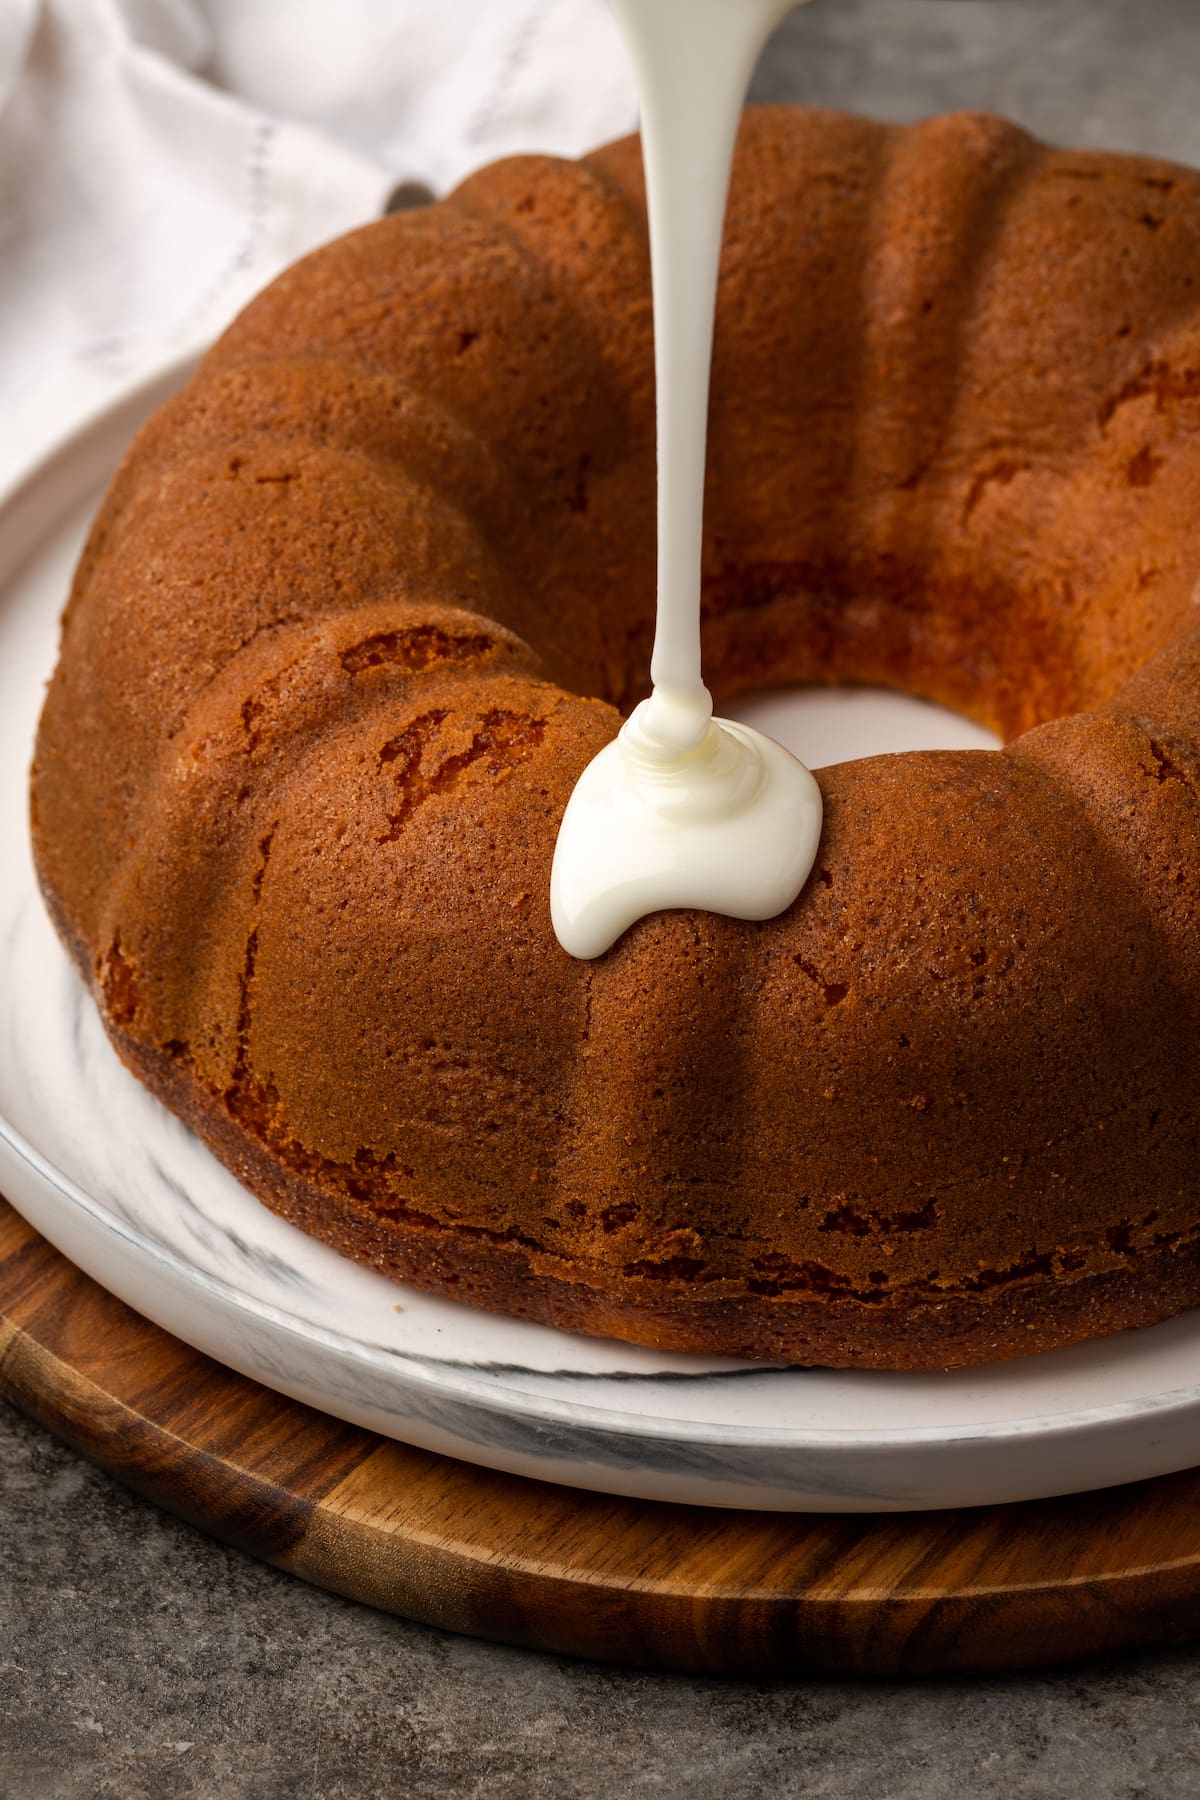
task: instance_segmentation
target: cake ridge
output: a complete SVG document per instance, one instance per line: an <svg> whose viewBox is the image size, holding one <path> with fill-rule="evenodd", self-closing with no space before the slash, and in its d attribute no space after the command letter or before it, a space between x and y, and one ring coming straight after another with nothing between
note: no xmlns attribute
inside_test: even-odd
<svg viewBox="0 0 1200 1800"><path fill-rule="evenodd" d="M553 944L546 894L554 833L573 779L619 723L606 697L632 699L653 592L653 384L636 144L572 164L501 164L444 206L369 227L308 259L250 306L126 462L85 552L34 762L35 847L42 888L123 1057L269 1203L331 1243L396 1276L524 1316L672 1347L852 1366L931 1367L1023 1353L1162 1317L1200 1298L1197 1204L1200 828L1192 755L1200 733L1194 406L1200 399L1200 177L1152 161L1060 152L970 115L910 129L772 109L748 114L737 157L714 367L704 634L714 682L889 679L1002 725L1003 752L921 753L822 770L826 830L818 872L790 912L761 926L674 912L643 919L598 965L576 965ZM928 272L966 319L914 361L925 293ZM587 278L602 218L625 249L584 298L559 291ZM520 209L535 178L547 221ZM245 640L236 622L282 614Z"/></svg>

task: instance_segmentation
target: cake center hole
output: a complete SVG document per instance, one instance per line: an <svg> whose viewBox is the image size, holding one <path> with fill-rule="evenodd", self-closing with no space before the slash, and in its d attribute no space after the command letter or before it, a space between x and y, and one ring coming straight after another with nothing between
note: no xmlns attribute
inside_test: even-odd
<svg viewBox="0 0 1200 1800"><path fill-rule="evenodd" d="M892 690L867 687L783 686L744 692L720 701L717 709L721 716L747 724L782 744L812 769L874 755L917 750L999 749L1000 741L990 730L938 704Z"/></svg>

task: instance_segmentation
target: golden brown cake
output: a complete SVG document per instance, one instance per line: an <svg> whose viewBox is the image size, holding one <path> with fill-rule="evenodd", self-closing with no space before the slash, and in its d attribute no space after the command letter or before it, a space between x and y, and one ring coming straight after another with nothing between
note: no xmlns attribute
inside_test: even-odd
<svg viewBox="0 0 1200 1800"><path fill-rule="evenodd" d="M550 930L547 883L557 826L574 781L645 688L655 595L653 376L645 209L636 141L573 164L529 157L485 169L442 205L368 226L300 262L252 304L132 447L103 506L77 574L36 750L32 820L45 898L126 1062L267 1203L338 1249L398 1278L493 1309L655 1345L833 1365L935 1367L1010 1357L1160 1319L1200 1301L1200 179L1157 160L1049 150L1008 124L972 114L900 130L833 113L762 109L747 115L733 180L715 351L705 562L706 671L717 695L761 682L874 682L922 693L1001 732L1004 751L886 756L823 771L826 826L816 873L789 913L762 925L679 911L646 918L596 963L573 962Z"/></svg>

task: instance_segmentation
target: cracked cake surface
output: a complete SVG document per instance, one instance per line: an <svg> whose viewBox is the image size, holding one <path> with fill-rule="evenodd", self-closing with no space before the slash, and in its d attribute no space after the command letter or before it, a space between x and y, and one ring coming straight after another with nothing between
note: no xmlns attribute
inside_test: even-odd
<svg viewBox="0 0 1200 1800"><path fill-rule="evenodd" d="M639 149L631 139L575 164L527 157L486 168L439 206L382 220L307 257L254 301L128 452L75 574L33 769L34 844L45 899L126 1063L267 1203L337 1248L399 1278L497 1310L656 1345L840 1366L935 1367L1005 1358L1161 1319L1200 1300L1200 176L1149 158L1051 150L998 119L961 114L902 129L832 113L763 107L746 114L731 189L714 358L704 570L705 663L715 695L783 681L879 683L928 696L998 731L1003 752L912 752L822 770L826 825L814 876L787 914L759 925L681 911L643 919L595 964L574 962L551 932L547 887L557 826L576 778L644 690L654 604L654 394L648 254Z"/></svg>

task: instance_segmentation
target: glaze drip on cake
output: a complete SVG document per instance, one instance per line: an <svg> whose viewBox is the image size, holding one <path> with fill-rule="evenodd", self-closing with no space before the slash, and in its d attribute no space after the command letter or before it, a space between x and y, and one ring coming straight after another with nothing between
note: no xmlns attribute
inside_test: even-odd
<svg viewBox="0 0 1200 1800"><path fill-rule="evenodd" d="M709 384L722 228L735 139L746 89L765 39L798 0L614 0L635 62L641 98L654 297L658 446L658 597L651 694L583 773L565 811L550 879L554 932L567 952L585 960L603 954L636 919L667 908L697 908L751 921L772 918L794 902L811 870L821 835L821 792L807 769L790 753L752 728L713 718L712 698L702 678L700 626L702 532Z"/></svg>

